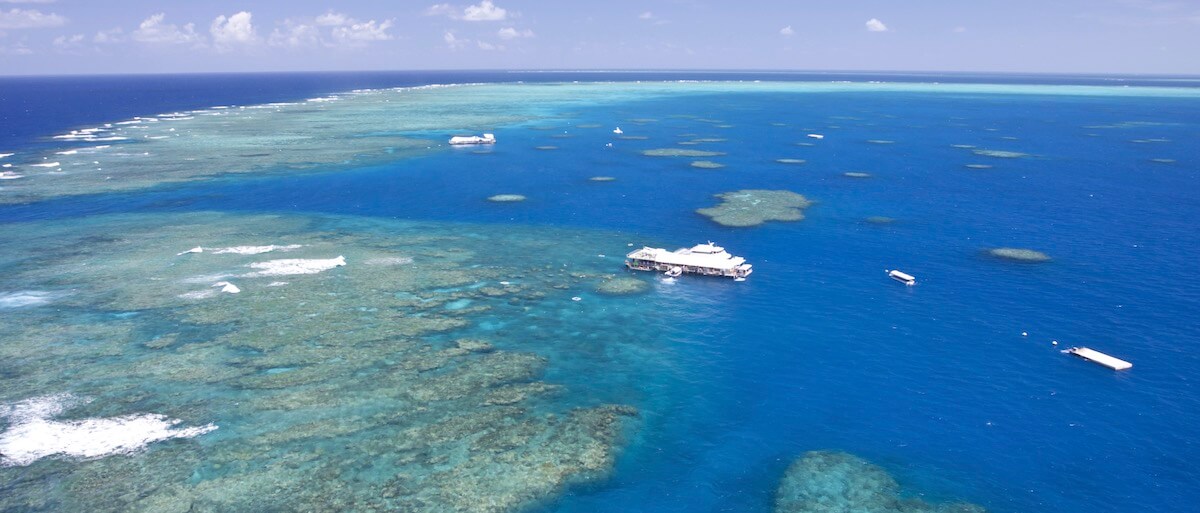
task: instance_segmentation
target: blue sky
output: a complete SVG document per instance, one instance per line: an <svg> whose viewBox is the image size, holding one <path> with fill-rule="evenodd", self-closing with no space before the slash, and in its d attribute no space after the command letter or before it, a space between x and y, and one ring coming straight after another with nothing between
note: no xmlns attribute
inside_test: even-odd
<svg viewBox="0 0 1200 513"><path fill-rule="evenodd" d="M0 75L41 74L323 70L465 69L772 69L998 71L1200 74L1200 0L1120 0L792 1L612 0L600 1L468 0L462 1L294 0L288 1L0 0Z"/></svg>

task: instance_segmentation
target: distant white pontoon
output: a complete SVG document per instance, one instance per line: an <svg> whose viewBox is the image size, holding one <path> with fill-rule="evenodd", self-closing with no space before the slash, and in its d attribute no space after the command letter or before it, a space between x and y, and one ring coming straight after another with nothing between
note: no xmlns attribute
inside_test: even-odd
<svg viewBox="0 0 1200 513"><path fill-rule="evenodd" d="M494 134L486 133L481 136L455 136L449 139L449 144L454 145L466 145L489 144L494 144L496 141Z"/></svg>
<svg viewBox="0 0 1200 513"><path fill-rule="evenodd" d="M1114 370L1126 370L1132 367L1131 363L1085 347L1073 347L1060 352L1067 354L1072 354Z"/></svg>
<svg viewBox="0 0 1200 513"><path fill-rule="evenodd" d="M909 286L912 286L916 284L916 280L913 276L898 270L884 270L887 272L888 276L895 280L903 283Z"/></svg>
<svg viewBox="0 0 1200 513"><path fill-rule="evenodd" d="M672 277L687 273L743 279L753 272L752 265L746 263L744 258L730 255L721 247L710 242L672 251L660 248L643 247L628 254L626 260L627 267L634 270L663 272Z"/></svg>
<svg viewBox="0 0 1200 513"><path fill-rule="evenodd" d="M823 139L825 136L821 134L811 133L812 134L807 134L807 137L815 139Z"/></svg>

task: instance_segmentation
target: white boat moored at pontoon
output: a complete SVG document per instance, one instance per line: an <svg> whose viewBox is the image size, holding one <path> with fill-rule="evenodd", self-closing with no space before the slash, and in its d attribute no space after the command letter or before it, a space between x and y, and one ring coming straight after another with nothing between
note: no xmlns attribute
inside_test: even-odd
<svg viewBox="0 0 1200 513"><path fill-rule="evenodd" d="M1114 370L1126 370L1132 367L1131 363L1085 347L1073 347L1060 352L1067 354L1072 354Z"/></svg>
<svg viewBox="0 0 1200 513"><path fill-rule="evenodd" d="M887 272L888 276L897 281L904 283L909 286L915 285L916 281L913 276L898 270L884 270Z"/></svg>
<svg viewBox="0 0 1200 513"><path fill-rule="evenodd" d="M660 248L643 247L628 254L626 260L627 268L635 270L665 272L669 277L689 273L711 276L731 277L743 279L753 272L752 265L746 263L744 258L730 255L721 247L710 242L672 251Z"/></svg>
<svg viewBox="0 0 1200 513"><path fill-rule="evenodd" d="M494 134L486 133L481 136L455 136L449 139L449 144L454 145L494 144L496 141Z"/></svg>

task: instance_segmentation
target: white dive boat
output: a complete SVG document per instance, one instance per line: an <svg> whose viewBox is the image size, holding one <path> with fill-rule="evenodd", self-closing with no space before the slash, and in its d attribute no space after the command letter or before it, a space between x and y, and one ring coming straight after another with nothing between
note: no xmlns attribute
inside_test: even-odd
<svg viewBox="0 0 1200 513"><path fill-rule="evenodd" d="M615 134L623 134L623 132L620 127L616 127L612 132Z"/></svg>
<svg viewBox="0 0 1200 513"><path fill-rule="evenodd" d="M663 272L672 277L687 273L743 279L753 272L752 265L746 263L744 258L730 255L721 247L710 242L672 251L661 248L644 247L628 254L625 262L627 267L634 270Z"/></svg>
<svg viewBox="0 0 1200 513"><path fill-rule="evenodd" d="M888 276L895 280L903 283L908 286L912 286L916 284L916 280L913 276L898 270L884 270L887 272Z"/></svg>
<svg viewBox="0 0 1200 513"><path fill-rule="evenodd" d="M825 136L821 134L811 133L812 134L807 134L807 137L815 139L823 139Z"/></svg>
<svg viewBox="0 0 1200 513"><path fill-rule="evenodd" d="M494 134L486 133L481 136L454 136L449 139L449 144L454 145L466 145L489 144L494 144L496 141Z"/></svg>

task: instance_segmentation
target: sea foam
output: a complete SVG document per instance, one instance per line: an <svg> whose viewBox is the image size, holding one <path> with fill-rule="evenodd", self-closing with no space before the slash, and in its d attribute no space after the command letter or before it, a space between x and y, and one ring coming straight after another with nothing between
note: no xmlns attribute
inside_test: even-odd
<svg viewBox="0 0 1200 513"><path fill-rule="evenodd" d="M277 276L315 274L347 264L343 255L333 259L281 259L248 264L248 267L260 270L255 272L245 274L243 277L254 277Z"/></svg>
<svg viewBox="0 0 1200 513"><path fill-rule="evenodd" d="M95 418L67 421L59 421L52 419L74 405L86 402L70 394L59 394L34 398L0 406L0 418L6 418L10 426L0 435L0 466L25 466L45 457L57 455L88 459L133 452L155 442L177 438L191 438L216 430L217 426L211 423L203 426L181 428L176 426L182 421L159 414L146 413L104 418Z"/></svg>
<svg viewBox="0 0 1200 513"><path fill-rule="evenodd" d="M50 303L56 298L55 294L43 291L27 291L4 292L0 292L0 309L11 308L18 308L30 306L38 306Z"/></svg>

